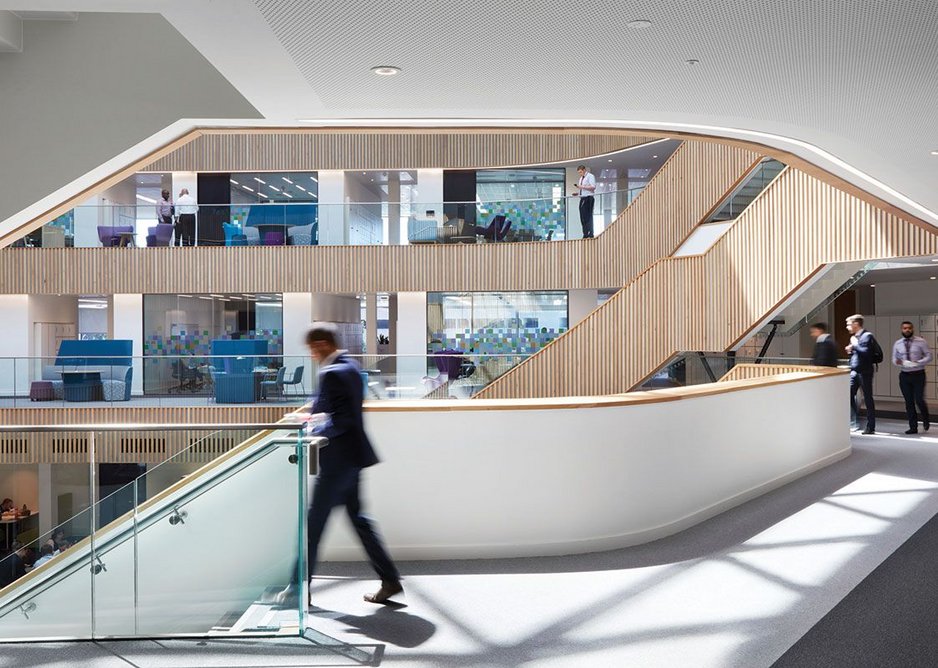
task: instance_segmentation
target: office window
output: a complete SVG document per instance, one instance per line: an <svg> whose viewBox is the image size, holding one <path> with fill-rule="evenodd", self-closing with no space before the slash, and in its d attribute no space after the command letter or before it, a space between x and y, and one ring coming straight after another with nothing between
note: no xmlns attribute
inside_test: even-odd
<svg viewBox="0 0 938 668"><path fill-rule="evenodd" d="M428 293L428 320L429 350L452 349L480 354L532 354L568 329L568 299L566 291L540 292Z"/></svg>

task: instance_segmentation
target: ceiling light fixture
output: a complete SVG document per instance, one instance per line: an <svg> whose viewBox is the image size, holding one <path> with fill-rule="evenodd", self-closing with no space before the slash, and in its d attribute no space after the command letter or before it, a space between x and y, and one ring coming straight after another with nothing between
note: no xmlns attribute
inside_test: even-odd
<svg viewBox="0 0 938 668"><path fill-rule="evenodd" d="M312 176L310 176L310 179L314 182L318 183L318 179L316 177Z"/></svg>
<svg viewBox="0 0 938 668"><path fill-rule="evenodd" d="M147 197L140 194L136 194L136 198L142 201L147 202L152 204L156 204L156 200L152 198Z"/></svg>
<svg viewBox="0 0 938 668"><path fill-rule="evenodd" d="M283 181L284 181L292 185L295 183L286 177L281 177Z"/></svg>
<svg viewBox="0 0 938 668"><path fill-rule="evenodd" d="M287 197L292 199L294 197L288 193L284 192L283 195L285 195Z"/></svg>
<svg viewBox="0 0 938 668"><path fill-rule="evenodd" d="M929 280L936 280L937 277L938 279L938 277L933 276L929 278L931 279Z"/></svg>
<svg viewBox="0 0 938 668"><path fill-rule="evenodd" d="M381 76L395 76L401 72L401 68L396 66L384 65L382 66L376 66L371 68L371 71L375 74Z"/></svg>
<svg viewBox="0 0 938 668"><path fill-rule="evenodd" d="M651 20L639 19L630 21L626 24L628 28L635 29L644 29L650 27L652 24Z"/></svg>
<svg viewBox="0 0 938 668"><path fill-rule="evenodd" d="M938 150L933 150L929 153L934 156L938 156Z"/></svg>
<svg viewBox="0 0 938 668"><path fill-rule="evenodd" d="M613 159L608 159L608 162L611 163L613 162Z"/></svg>
<svg viewBox="0 0 938 668"><path fill-rule="evenodd" d="M257 177L253 177L255 178L253 179L259 183L266 185L266 182L261 179Z"/></svg>
<svg viewBox="0 0 938 668"><path fill-rule="evenodd" d="M250 192L254 192L255 191L251 188L247 186L242 185L241 187Z"/></svg>
<svg viewBox="0 0 938 668"><path fill-rule="evenodd" d="M309 192L306 189L299 185L295 186L300 190L304 192Z"/></svg>
<svg viewBox="0 0 938 668"><path fill-rule="evenodd" d="M871 284L870 286L871 288L875 288L876 286L875 284Z"/></svg>
<svg viewBox="0 0 938 668"><path fill-rule="evenodd" d="M658 155L653 155L652 157L653 159L657 159L658 157Z"/></svg>
<svg viewBox="0 0 938 668"><path fill-rule="evenodd" d="M232 179L230 179L230 182L235 185L240 185L239 182L236 181Z"/></svg>
<svg viewBox="0 0 938 668"><path fill-rule="evenodd" d="M685 63L690 66L695 66L699 64L701 62L697 59L689 59L685 60Z"/></svg>

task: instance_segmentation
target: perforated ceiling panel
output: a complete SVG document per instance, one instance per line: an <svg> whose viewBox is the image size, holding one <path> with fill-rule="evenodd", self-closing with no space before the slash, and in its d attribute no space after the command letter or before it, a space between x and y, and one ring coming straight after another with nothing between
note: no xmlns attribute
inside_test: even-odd
<svg viewBox="0 0 938 668"><path fill-rule="evenodd" d="M938 148L938 128L933 111L938 103L938 1L699 0L695 2L599 0L573 2L413 0L398 3L351 0L329 4L299 0L253 0L328 112L336 117L402 115L577 117L639 118L703 123L764 130L816 143L902 189L901 180L927 182L924 172L938 173L928 152ZM376 65L397 65L403 72L395 77L376 77L369 69ZM633 19L648 19L652 26L637 30L626 26Z"/></svg>

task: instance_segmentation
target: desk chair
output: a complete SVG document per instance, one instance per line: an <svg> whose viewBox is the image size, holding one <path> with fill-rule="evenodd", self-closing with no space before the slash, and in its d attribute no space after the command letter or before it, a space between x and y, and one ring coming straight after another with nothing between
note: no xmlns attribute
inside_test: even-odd
<svg viewBox="0 0 938 668"><path fill-rule="evenodd" d="M278 369L276 379L274 380L265 380L260 382L261 398L265 400L268 398L268 391L272 389L276 395L284 396L284 382L286 367L283 366Z"/></svg>
<svg viewBox="0 0 938 668"><path fill-rule="evenodd" d="M283 392L285 393L285 386L289 385L294 387L295 392L295 385L301 385L302 396L306 394L305 387L302 380L304 371L304 366L300 366L295 369L292 380L288 381L285 380L281 383Z"/></svg>

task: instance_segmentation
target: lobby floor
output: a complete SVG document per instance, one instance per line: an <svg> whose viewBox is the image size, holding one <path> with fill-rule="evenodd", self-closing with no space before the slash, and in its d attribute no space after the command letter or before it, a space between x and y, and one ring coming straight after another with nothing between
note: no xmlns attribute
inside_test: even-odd
<svg viewBox="0 0 938 668"><path fill-rule="evenodd" d="M407 591L400 607L377 607L361 600L377 583L362 563L326 563L314 583L311 640L271 639L20 644L2 647L0 667L75 665L156 668L179 666L282 666L382 665L415 667L454 666L641 666L747 668L769 667L938 511L938 432L905 437L902 421L880 421L881 434L853 437L854 451L849 458L672 537L641 546L596 554L549 558L400 563Z"/></svg>

